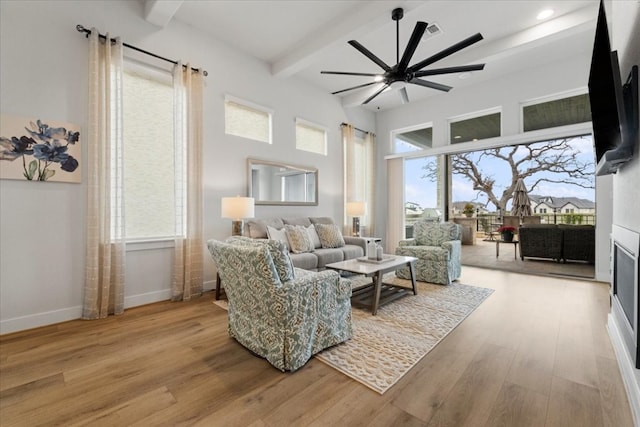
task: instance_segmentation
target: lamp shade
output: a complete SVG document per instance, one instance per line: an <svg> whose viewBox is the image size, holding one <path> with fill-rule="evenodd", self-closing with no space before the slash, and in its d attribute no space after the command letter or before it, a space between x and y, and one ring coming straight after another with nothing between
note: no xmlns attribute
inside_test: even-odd
<svg viewBox="0 0 640 427"><path fill-rule="evenodd" d="M365 214L366 208L366 203L364 202L359 201L355 201L353 202L348 202L347 205L347 215L350 216L361 216Z"/></svg>
<svg viewBox="0 0 640 427"><path fill-rule="evenodd" d="M236 220L244 218L250 218L254 217L254 198L236 196L238 197L223 197L221 200L221 216L224 218L230 218Z"/></svg>

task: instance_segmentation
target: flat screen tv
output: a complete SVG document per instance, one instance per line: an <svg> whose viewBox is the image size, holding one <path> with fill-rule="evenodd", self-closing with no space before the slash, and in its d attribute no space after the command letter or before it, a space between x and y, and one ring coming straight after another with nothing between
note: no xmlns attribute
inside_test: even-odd
<svg viewBox="0 0 640 427"><path fill-rule="evenodd" d="M625 163L633 157L638 136L638 66L633 67L626 82L622 85L617 53L611 51L609 35L604 5L601 0L597 23L588 85L594 137L594 144L597 166L596 175L604 175L614 173Z"/></svg>

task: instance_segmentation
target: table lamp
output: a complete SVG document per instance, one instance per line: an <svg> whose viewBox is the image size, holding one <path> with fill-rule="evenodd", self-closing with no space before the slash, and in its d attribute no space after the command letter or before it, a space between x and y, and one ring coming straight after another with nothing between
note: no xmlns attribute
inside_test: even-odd
<svg viewBox="0 0 640 427"><path fill-rule="evenodd" d="M366 210L366 203L359 201L352 202L347 202L347 215L353 217L353 228L352 233L354 237L359 237L360 233L360 216L364 215Z"/></svg>
<svg viewBox="0 0 640 427"><path fill-rule="evenodd" d="M235 197L223 197L221 200L221 214L222 218L228 218L232 219L232 236L240 236L244 234L244 227L243 218L250 218L254 217L254 206L255 202L254 198L237 196Z"/></svg>

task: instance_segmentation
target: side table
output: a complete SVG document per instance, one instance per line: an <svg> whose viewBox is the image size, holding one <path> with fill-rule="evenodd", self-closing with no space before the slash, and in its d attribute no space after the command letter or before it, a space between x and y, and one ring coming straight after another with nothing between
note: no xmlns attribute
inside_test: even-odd
<svg viewBox="0 0 640 427"><path fill-rule="evenodd" d="M517 259L517 253L519 241L518 240L508 241L503 240L499 238L495 240L496 244L496 258L498 258L499 254L499 250L500 244L513 244L514 246L514 258Z"/></svg>

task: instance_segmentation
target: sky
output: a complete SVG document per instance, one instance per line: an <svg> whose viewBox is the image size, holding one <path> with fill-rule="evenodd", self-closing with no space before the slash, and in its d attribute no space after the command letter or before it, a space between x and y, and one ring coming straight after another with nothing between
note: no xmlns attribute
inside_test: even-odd
<svg viewBox="0 0 640 427"><path fill-rule="evenodd" d="M436 207L436 183L431 181L427 178L423 178L425 171L422 167L429 161L435 161L435 156L426 158L410 159L405 160L405 201L417 203L423 208ZM543 183L534 189L533 194L539 195L561 197L575 197L595 201L595 190L572 185L549 183ZM506 162L502 160L493 158L486 158L477 163L480 170L491 173L496 181L494 192L499 198L504 188L511 182L511 173ZM461 175L454 175L452 191L454 202L467 201L484 204L487 200L485 195L474 190L471 182ZM569 143L579 152L578 159L583 162L590 164L595 169L592 137L589 135L572 139ZM525 185L528 190L536 178L530 177L525 179ZM555 175L557 180L557 174L545 172L536 176L550 176ZM495 211L495 206L491 203L486 207L490 211ZM478 151L473 156L479 155Z"/></svg>

